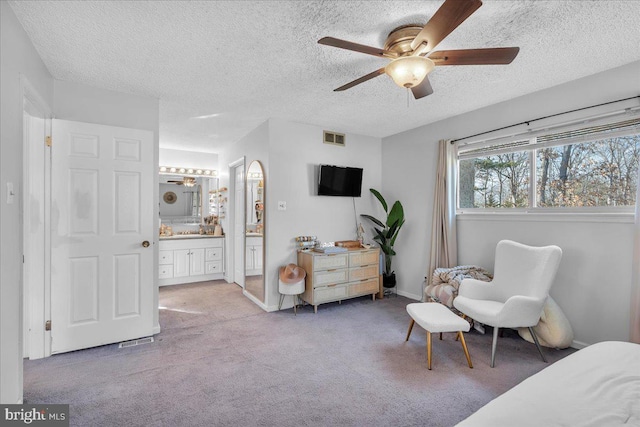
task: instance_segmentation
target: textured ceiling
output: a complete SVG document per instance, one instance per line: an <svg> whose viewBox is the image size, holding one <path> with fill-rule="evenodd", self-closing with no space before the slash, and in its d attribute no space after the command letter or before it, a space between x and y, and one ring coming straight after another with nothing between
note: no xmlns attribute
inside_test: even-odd
<svg viewBox="0 0 640 427"><path fill-rule="evenodd" d="M331 36L371 46L382 46L387 34L398 25L427 22L443 1L35 1L9 2L54 78L108 89L160 98L160 147L218 153L227 143L235 142L266 119L273 117L319 125L331 130L383 137L612 68L640 59L640 1L484 1L483 6L449 35L435 50L509 46L520 46L520 53L511 65L438 67L429 75L435 94L407 104L407 93L384 75L341 93L333 89L385 65L388 60L316 44L322 36ZM215 114L209 118L193 118Z"/></svg>

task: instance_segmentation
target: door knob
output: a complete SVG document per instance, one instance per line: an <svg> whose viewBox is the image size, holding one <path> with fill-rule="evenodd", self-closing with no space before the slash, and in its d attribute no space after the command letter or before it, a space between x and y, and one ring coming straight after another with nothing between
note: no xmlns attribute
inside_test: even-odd
<svg viewBox="0 0 640 427"><path fill-rule="evenodd" d="M146 241L146 240L142 242L142 246L146 248L150 246L150 245L149 241Z"/></svg>

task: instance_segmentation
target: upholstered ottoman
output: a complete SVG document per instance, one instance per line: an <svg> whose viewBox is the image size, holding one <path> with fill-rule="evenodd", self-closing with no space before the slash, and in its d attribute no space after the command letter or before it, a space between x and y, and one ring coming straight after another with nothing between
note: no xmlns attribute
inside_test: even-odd
<svg viewBox="0 0 640 427"><path fill-rule="evenodd" d="M406 309L411 319L405 342L408 341L414 325L417 322L419 326L426 330L427 338L427 351L428 369L431 370L431 345L432 347L431 333L440 333L440 338L442 341L442 332L456 332L460 340L470 368L473 368L469 353L464 338L463 332L468 332L470 328L469 323L465 320L452 312L446 307L438 303L412 303L407 305Z"/></svg>

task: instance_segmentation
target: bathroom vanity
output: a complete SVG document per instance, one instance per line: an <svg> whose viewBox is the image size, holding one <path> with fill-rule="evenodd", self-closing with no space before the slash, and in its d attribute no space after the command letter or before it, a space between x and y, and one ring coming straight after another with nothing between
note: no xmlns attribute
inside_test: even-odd
<svg viewBox="0 0 640 427"><path fill-rule="evenodd" d="M222 279L224 274L224 236L216 236L193 234L186 235L176 235L168 237L160 237L159 244L159 286L179 284Z"/></svg>

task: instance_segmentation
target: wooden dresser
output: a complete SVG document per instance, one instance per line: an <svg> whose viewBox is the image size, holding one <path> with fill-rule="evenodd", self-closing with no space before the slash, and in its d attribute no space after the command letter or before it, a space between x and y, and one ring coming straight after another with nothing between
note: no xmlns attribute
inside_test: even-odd
<svg viewBox="0 0 640 427"><path fill-rule="evenodd" d="M315 314L319 304L337 301L371 294L374 300L379 290L379 248L356 249L341 253L327 254L311 251L298 253L297 264L306 271L305 290L301 297L305 301L314 306Z"/></svg>

